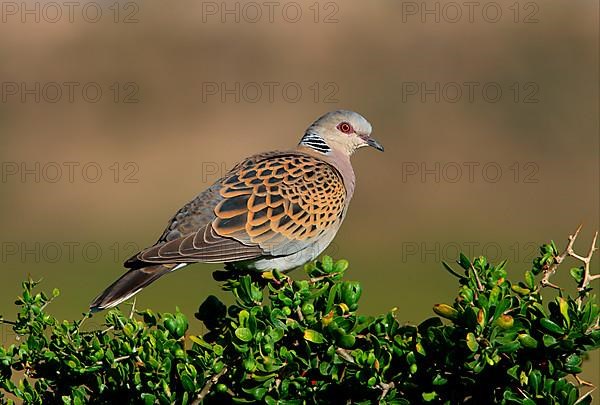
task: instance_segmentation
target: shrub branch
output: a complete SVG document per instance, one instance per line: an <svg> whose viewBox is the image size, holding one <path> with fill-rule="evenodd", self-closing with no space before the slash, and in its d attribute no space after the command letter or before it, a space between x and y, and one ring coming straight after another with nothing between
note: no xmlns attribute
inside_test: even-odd
<svg viewBox="0 0 600 405"><path fill-rule="evenodd" d="M154 403L332 403L374 403L408 405L415 403L516 404L550 403L590 405L590 385L579 377L587 354L600 347L600 308L589 284L600 277L589 272L598 237L597 232L587 255L579 255L572 249L581 227L570 238L566 249L559 254L553 243L540 246L540 254L520 281L508 275L504 262L493 265L484 257L468 258L461 253L457 261L466 275L460 275L445 264L445 268L458 278L457 293L452 302L436 304L432 309L437 315L414 325L398 321L396 308L377 316L367 316L357 312L362 290L360 283L346 279L349 262L325 257L304 267L308 279L294 279L275 270L267 273L216 272L213 277L222 283L222 289L234 298L228 306L212 295L204 299L195 316L207 328L202 336L188 333L189 320L182 312L162 313L131 308L104 311L102 326L92 327L89 312L76 321L59 321L47 312L58 291L54 290L51 297L37 290L35 280L24 281L15 321L0 320L11 326L16 337L14 344L0 344L0 405L14 404L12 397L28 404L61 403L75 404ZM583 263L570 272L578 288L572 297L565 290L547 302L538 285L559 288L549 281L567 256ZM413 305L428 305L418 300Z"/></svg>
<svg viewBox="0 0 600 405"><path fill-rule="evenodd" d="M219 380L223 375L227 373L228 370L226 366L224 366L221 371L210 378L206 383L196 398L192 403L192 405L196 405L200 404L205 397L209 394L211 389L213 385L217 384Z"/></svg>
<svg viewBox="0 0 600 405"><path fill-rule="evenodd" d="M578 290L581 298L589 288L590 283L596 279L600 278L600 274L592 275L590 271L590 265L593 254L597 249L596 244L598 237L598 231L596 231L589 250L586 256L581 256L574 251L574 244L582 228L581 224L573 234L568 236L568 244L563 252L554 256L554 260L552 264L544 268L543 272L544 274L540 284L544 287L551 287L557 289L561 289L559 286L550 282L550 278L554 275L561 264L567 257L571 257L583 263L583 277L578 286Z"/></svg>

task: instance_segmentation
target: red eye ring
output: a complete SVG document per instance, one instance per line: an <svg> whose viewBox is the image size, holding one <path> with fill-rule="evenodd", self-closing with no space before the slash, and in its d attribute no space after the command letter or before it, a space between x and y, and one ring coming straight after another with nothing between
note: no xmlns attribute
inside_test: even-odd
<svg viewBox="0 0 600 405"><path fill-rule="evenodd" d="M342 123L338 124L337 129L346 134L349 134L354 132L352 125L347 122L340 122Z"/></svg>

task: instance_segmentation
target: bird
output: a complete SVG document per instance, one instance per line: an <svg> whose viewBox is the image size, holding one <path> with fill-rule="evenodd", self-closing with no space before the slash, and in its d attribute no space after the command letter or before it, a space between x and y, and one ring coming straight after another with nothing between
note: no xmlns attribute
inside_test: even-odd
<svg viewBox="0 0 600 405"><path fill-rule="evenodd" d="M355 175L349 158L358 148L371 147L383 152L385 148L371 136L372 126L361 114L347 110L335 110L320 117L307 128L296 147L289 150L260 153L249 157L237 164L221 178L182 207L170 220L167 227L154 245L142 250L124 262L126 272L92 301L89 309L94 312L114 307L131 297L162 276L194 263L224 263L235 268L262 272L276 269L282 272L289 271L317 258L333 240L345 217L355 189Z"/></svg>

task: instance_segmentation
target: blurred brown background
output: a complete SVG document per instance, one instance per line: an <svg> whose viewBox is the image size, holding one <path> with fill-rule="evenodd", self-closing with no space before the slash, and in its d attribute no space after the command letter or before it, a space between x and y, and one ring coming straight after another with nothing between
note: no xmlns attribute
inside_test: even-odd
<svg viewBox="0 0 600 405"><path fill-rule="evenodd" d="M452 300L457 290L455 280L441 268L440 260L455 261L459 249L471 256L484 254L494 261L509 258L511 277L520 278L541 244L552 238L561 246L579 223L585 224L577 249L586 250L599 223L598 3L590 1L476 2L470 7L457 2L356 1L324 2L147 2L93 3L3 2L0 26L0 152L1 283L0 312L9 318L14 312L13 299L26 275L44 279L43 288L60 287L62 294L51 309L59 317L78 318L93 297L122 273L121 262L137 249L154 242L173 213L240 159L255 152L293 147L308 124L324 112L339 108L354 109L369 118L386 153L363 149L353 158L358 185L349 214L329 253L351 260L349 277L363 282L362 312L375 314L398 306L400 318L415 322L432 315L432 304ZM178 305L189 317L208 294L222 294L210 275L217 265L198 265L163 279L138 295L138 305L171 312ZM585 366L587 379L600 384L598 352ZM570 286L564 266L557 282ZM2 329L2 339L10 339L10 331Z"/></svg>

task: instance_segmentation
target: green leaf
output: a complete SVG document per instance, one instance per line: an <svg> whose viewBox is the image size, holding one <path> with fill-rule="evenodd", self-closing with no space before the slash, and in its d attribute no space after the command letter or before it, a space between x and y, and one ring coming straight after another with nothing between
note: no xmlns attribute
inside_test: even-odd
<svg viewBox="0 0 600 405"><path fill-rule="evenodd" d="M531 290L527 288L522 287L519 285L512 285L511 288L513 291L523 296L528 295L531 293Z"/></svg>
<svg viewBox="0 0 600 405"><path fill-rule="evenodd" d="M518 381L519 380L518 373L519 365L514 365L514 366L510 368L507 370L507 374L514 378L514 379Z"/></svg>
<svg viewBox="0 0 600 405"><path fill-rule="evenodd" d="M514 319L513 317L509 315L503 314L498 317L495 322L497 325L503 329L509 329L513 327L514 323Z"/></svg>
<svg viewBox="0 0 600 405"><path fill-rule="evenodd" d="M474 334L471 332L469 332L466 336L466 342L468 347L472 352L476 352L479 348L479 345Z"/></svg>
<svg viewBox="0 0 600 405"><path fill-rule="evenodd" d="M461 275L455 271L444 261L442 261L442 264L445 270L446 270L451 274L456 277L460 279L464 279L467 278L463 275Z"/></svg>
<svg viewBox="0 0 600 405"><path fill-rule="evenodd" d="M190 335L189 338L191 341L209 350L212 350L212 346L208 343L201 337L193 335Z"/></svg>
<svg viewBox="0 0 600 405"><path fill-rule="evenodd" d="M188 392L195 392L196 388L195 384L191 376L187 373L180 375L182 385L184 389Z"/></svg>
<svg viewBox="0 0 600 405"><path fill-rule="evenodd" d="M345 303L351 311L355 311L358 306L358 302L362 293L362 289L360 283L356 282L344 281L341 285L341 296L343 303Z"/></svg>
<svg viewBox="0 0 600 405"><path fill-rule="evenodd" d="M459 314L457 310L450 306L446 304L437 304L433 306L433 311L440 316L441 316L447 319L453 320L457 320Z"/></svg>
<svg viewBox="0 0 600 405"><path fill-rule="evenodd" d="M525 347L528 348L533 349L537 348L538 344L538 343L531 335L524 333L518 335L519 342Z"/></svg>
<svg viewBox="0 0 600 405"><path fill-rule="evenodd" d="M534 290L535 288L535 278L532 272L528 270L525 273L525 279L527 287L531 290Z"/></svg>
<svg viewBox="0 0 600 405"><path fill-rule="evenodd" d="M310 342L319 344L325 342L324 336L320 333L314 330L308 329L307 328L304 332L304 339Z"/></svg>
<svg viewBox="0 0 600 405"><path fill-rule="evenodd" d="M328 312L327 313L331 311L337 299L340 287L340 283L336 283L336 284L332 286L328 296L327 305L326 303L325 312Z"/></svg>
<svg viewBox="0 0 600 405"><path fill-rule="evenodd" d="M513 341L507 342L498 347L498 351L504 353L511 353L517 351L520 347L521 345L518 339Z"/></svg>
<svg viewBox="0 0 600 405"><path fill-rule="evenodd" d="M345 271L346 271L349 266L349 262L347 260L341 259L335 263L333 270L333 272L337 273L341 273Z"/></svg>
<svg viewBox="0 0 600 405"><path fill-rule="evenodd" d="M577 373L581 372L581 368L579 366L581 365L582 361L582 360L579 356L575 354L572 354L567 357L565 364L565 368L568 372L573 373Z"/></svg>
<svg viewBox="0 0 600 405"><path fill-rule="evenodd" d="M248 325L248 320L250 316L249 312L248 311L244 309L245 310L240 311L238 315L239 322L240 326L246 328Z"/></svg>
<svg viewBox="0 0 600 405"><path fill-rule="evenodd" d="M468 270L470 269L471 265L471 263L469 259L461 252L459 255L459 259L458 262L463 269Z"/></svg>
<svg viewBox="0 0 600 405"><path fill-rule="evenodd" d="M278 328L274 328L270 330L269 335L274 343L280 340L284 337L285 333L283 329Z"/></svg>
<svg viewBox="0 0 600 405"><path fill-rule="evenodd" d="M533 370L529 375L529 384L531 387L533 391L533 393L537 394L541 392L542 387L541 384L542 380L542 376L539 370Z"/></svg>
<svg viewBox="0 0 600 405"><path fill-rule="evenodd" d="M321 265L323 270L327 273L331 273L333 270L333 260L329 255L328 257L327 255L322 257Z"/></svg>
<svg viewBox="0 0 600 405"><path fill-rule="evenodd" d="M583 267L580 267L576 268L571 268L570 270L570 274L573 279L579 284L583 281L584 275L584 269Z"/></svg>
<svg viewBox="0 0 600 405"><path fill-rule="evenodd" d="M150 393L142 393L141 396L142 401L143 399L144 404L149 405L153 405L156 401L157 400L156 396Z"/></svg>
<svg viewBox="0 0 600 405"><path fill-rule="evenodd" d="M543 318L541 319L540 320L540 325L546 330L552 333L559 334L564 334L564 332L563 328L551 320L547 318Z"/></svg>
<svg viewBox="0 0 600 405"><path fill-rule="evenodd" d="M552 336L548 334L544 334L543 338L543 342L545 347L551 347L557 344L558 343L557 339Z"/></svg>
<svg viewBox="0 0 600 405"><path fill-rule="evenodd" d="M346 335L341 336L339 340L339 345L343 348L347 349L351 349L355 344L356 340L354 336L350 334L346 334Z"/></svg>
<svg viewBox="0 0 600 405"><path fill-rule="evenodd" d="M569 306L567 300L566 300L562 297L557 297L556 299L559 306L560 313L561 313L566 322L567 327L570 327L571 320L568 312L568 308Z"/></svg>
<svg viewBox="0 0 600 405"><path fill-rule="evenodd" d="M246 358L243 363L244 365L244 369L249 372L253 372L256 368L256 362L254 358L252 357L248 357L250 358Z"/></svg>
<svg viewBox="0 0 600 405"><path fill-rule="evenodd" d="M240 328L235 329L235 334L237 338L244 342L249 342L252 340L253 336L251 330L248 328L242 327L238 327Z"/></svg>
<svg viewBox="0 0 600 405"><path fill-rule="evenodd" d="M440 386L444 385L448 383L448 380L440 375L438 373L434 378L432 383L436 386Z"/></svg>

